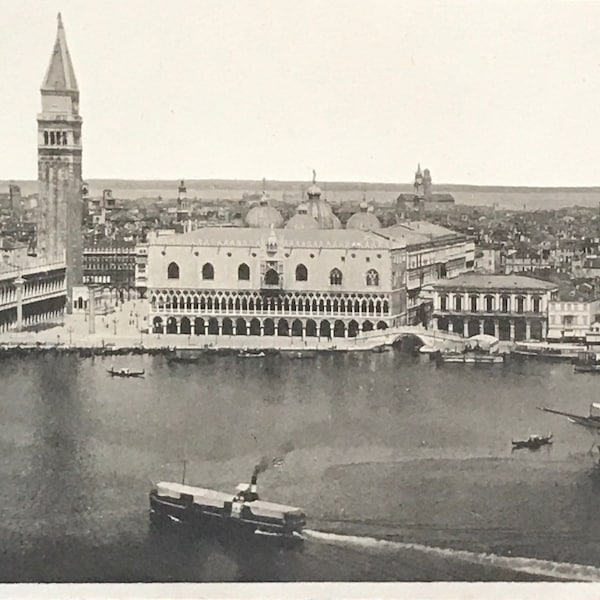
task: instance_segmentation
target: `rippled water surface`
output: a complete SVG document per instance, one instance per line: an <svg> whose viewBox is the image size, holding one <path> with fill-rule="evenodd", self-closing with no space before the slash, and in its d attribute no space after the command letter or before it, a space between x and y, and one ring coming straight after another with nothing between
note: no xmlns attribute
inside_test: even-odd
<svg viewBox="0 0 600 600"><path fill-rule="evenodd" d="M598 396L600 377L573 374L571 365L513 361L503 367L444 366L397 351L384 354L326 354L314 360L292 360L283 356L262 358L206 357L197 365L170 365L161 357L117 357L114 365L146 369L145 379L111 379L106 373L113 360L46 356L0 362L0 451L2 523L0 581L210 581L391 580L573 578L596 579L600 560L600 478L587 451L594 438L565 420L534 409L543 404L583 413ZM263 498L300 506L308 512L310 535L303 552L255 551L172 535L155 536L148 529L148 491L153 481L181 479L183 459L187 459L187 483L227 490L248 479L255 464L263 456L279 459L258 482ZM511 453L511 438L553 431L556 440L551 448ZM484 552L507 560L490 561Z"/></svg>

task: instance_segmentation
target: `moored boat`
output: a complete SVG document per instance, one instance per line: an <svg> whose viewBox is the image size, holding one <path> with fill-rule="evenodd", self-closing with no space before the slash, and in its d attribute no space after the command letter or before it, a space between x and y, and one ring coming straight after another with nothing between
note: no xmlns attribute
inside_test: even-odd
<svg viewBox="0 0 600 600"><path fill-rule="evenodd" d="M516 355L542 359L571 361L577 358L581 352L586 348L581 345L556 343L536 342L517 342L512 352Z"/></svg>
<svg viewBox="0 0 600 600"><path fill-rule="evenodd" d="M384 345L378 345L380 346L376 346L370 350L374 353L385 353L390 351L392 349L388 346Z"/></svg>
<svg viewBox="0 0 600 600"><path fill-rule="evenodd" d="M200 357L196 355L189 353L175 353L167 356L167 361L174 364L178 363L189 364L193 364L198 362Z"/></svg>
<svg viewBox="0 0 600 600"><path fill-rule="evenodd" d="M306 351L297 351L289 353L289 357L293 359L300 359L298 360L307 359L311 359L316 358L317 354L315 351L308 351L304 350Z"/></svg>
<svg viewBox="0 0 600 600"><path fill-rule="evenodd" d="M442 362L452 364L452 363L467 364L504 364L504 355L500 354L488 354L469 352L448 352L446 353L441 353L440 356Z"/></svg>
<svg viewBox="0 0 600 600"><path fill-rule="evenodd" d="M131 370L127 368L115 369L112 366L111 369L107 369L108 374L112 376L127 378L136 377L142 377L146 374L144 369L140 370Z"/></svg>
<svg viewBox="0 0 600 600"><path fill-rule="evenodd" d="M600 373L600 354L593 352L583 352L578 355L574 365L574 371L578 373Z"/></svg>
<svg viewBox="0 0 600 600"><path fill-rule="evenodd" d="M234 495L214 490L170 482L160 482L150 490L150 517L152 524L158 527L176 525L183 527L198 535L221 535L228 539L277 541L293 546L301 544L304 540L302 530L306 523L306 515L302 510L296 507L266 502L259 499L255 472L250 484L239 484Z"/></svg>
<svg viewBox="0 0 600 600"><path fill-rule="evenodd" d="M521 449L525 448L533 450L538 450L541 446L551 444L552 442L553 435L554 434L550 433L545 436L537 434L530 435L527 439L524 440L512 441L512 445L513 449Z"/></svg>
<svg viewBox="0 0 600 600"><path fill-rule="evenodd" d="M265 357L266 355L264 351L260 350L243 349L239 352L238 352L237 356L243 358L258 358Z"/></svg>

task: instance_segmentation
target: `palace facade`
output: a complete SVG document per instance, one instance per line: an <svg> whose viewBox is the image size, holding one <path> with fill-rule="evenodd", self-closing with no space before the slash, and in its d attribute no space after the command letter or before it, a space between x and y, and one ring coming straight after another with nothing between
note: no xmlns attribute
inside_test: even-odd
<svg viewBox="0 0 600 600"><path fill-rule="evenodd" d="M244 228L205 228L173 236L150 235L146 249L147 261L143 268L149 305L149 323L154 333L198 335L216 334L229 335L355 337L358 333L400 325L406 322L406 246L373 233L359 230L292 228L283 229L248 227Z"/></svg>

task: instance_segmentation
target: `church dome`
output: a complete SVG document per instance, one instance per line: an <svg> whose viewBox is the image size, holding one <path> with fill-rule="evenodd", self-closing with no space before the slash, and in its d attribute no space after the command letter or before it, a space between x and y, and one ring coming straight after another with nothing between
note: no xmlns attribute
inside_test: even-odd
<svg viewBox="0 0 600 600"><path fill-rule="evenodd" d="M332 210L328 203L323 199L317 198L315 199L311 199L308 204L308 214L312 216L317 221L320 229L341 229L341 221L334 215Z"/></svg>
<svg viewBox="0 0 600 600"><path fill-rule="evenodd" d="M351 216L346 225L346 229L350 229L366 231L370 231L381 228L381 224L378 218L368 209L370 208L365 201L360 204L360 211Z"/></svg>
<svg viewBox="0 0 600 600"><path fill-rule="evenodd" d="M279 211L270 205L266 194L263 194L259 204L250 209L246 216L246 223L248 227L259 228L279 228L283 226L283 219Z"/></svg>
<svg viewBox="0 0 600 600"><path fill-rule="evenodd" d="M320 228L319 224L314 217L308 214L308 208L307 204L302 203L297 206L295 215L291 217L285 227L287 229L318 229Z"/></svg>

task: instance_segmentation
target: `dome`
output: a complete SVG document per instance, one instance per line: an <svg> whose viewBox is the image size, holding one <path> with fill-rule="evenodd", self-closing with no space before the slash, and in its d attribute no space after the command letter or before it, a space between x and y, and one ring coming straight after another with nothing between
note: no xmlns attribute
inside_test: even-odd
<svg viewBox="0 0 600 600"><path fill-rule="evenodd" d="M302 203L298 205L295 215L291 217L285 227L287 229L318 229L320 228L319 224L314 217L308 214L308 205Z"/></svg>
<svg viewBox="0 0 600 600"><path fill-rule="evenodd" d="M322 192L320 188L314 183L308 188L307 193L309 197L320 197Z"/></svg>
<svg viewBox="0 0 600 600"><path fill-rule="evenodd" d="M346 229L350 229L366 231L370 231L381 228L381 224L379 220L370 209L366 202L362 202L360 206L360 211L351 216L346 225Z"/></svg>
<svg viewBox="0 0 600 600"><path fill-rule="evenodd" d="M337 217L333 213L332 209L326 201L320 198L311 199L308 204L308 214L312 216L318 223L320 229L341 229L341 223Z"/></svg>
<svg viewBox="0 0 600 600"><path fill-rule="evenodd" d="M250 209L246 216L246 223L248 227L259 228L269 228L273 227L278 228L282 227L283 223L283 219L279 211L269 204L266 194L264 194L259 204Z"/></svg>

